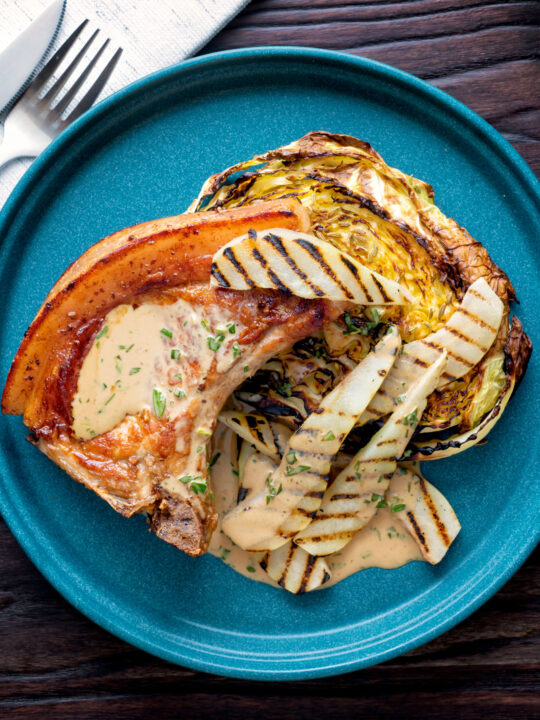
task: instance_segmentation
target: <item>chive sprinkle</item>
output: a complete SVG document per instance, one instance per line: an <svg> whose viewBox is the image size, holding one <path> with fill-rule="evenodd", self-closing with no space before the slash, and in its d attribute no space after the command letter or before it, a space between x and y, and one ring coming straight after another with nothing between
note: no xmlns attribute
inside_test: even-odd
<svg viewBox="0 0 540 720"><path fill-rule="evenodd" d="M153 402L153 407L154 413L158 418L162 417L166 407L166 395L160 390L154 387L152 396Z"/></svg>
<svg viewBox="0 0 540 720"><path fill-rule="evenodd" d="M181 354L181 353L180 349L176 348L173 348L171 351L170 355L171 359L175 359L176 360L180 358Z"/></svg>
<svg viewBox="0 0 540 720"><path fill-rule="evenodd" d="M302 473L310 469L311 466L307 465L301 465L297 467L287 466L286 473L287 476L294 476L294 475Z"/></svg>
<svg viewBox="0 0 540 720"><path fill-rule="evenodd" d="M336 439L335 436L335 434L331 431L330 431L321 439L324 441L332 441Z"/></svg>
<svg viewBox="0 0 540 720"><path fill-rule="evenodd" d="M96 336L96 339L99 339L105 335L108 331L108 326L104 326L98 333Z"/></svg>
<svg viewBox="0 0 540 720"><path fill-rule="evenodd" d="M139 367L134 367L130 369L129 374L129 375L133 375L138 373L142 369Z"/></svg>
<svg viewBox="0 0 540 720"><path fill-rule="evenodd" d="M165 328L162 328L160 331L161 334L169 338L172 338L173 334L172 333L169 329Z"/></svg>

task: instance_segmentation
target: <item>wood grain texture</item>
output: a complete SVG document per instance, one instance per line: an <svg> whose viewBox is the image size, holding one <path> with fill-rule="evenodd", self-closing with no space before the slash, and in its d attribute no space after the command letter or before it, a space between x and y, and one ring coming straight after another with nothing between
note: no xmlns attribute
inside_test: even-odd
<svg viewBox="0 0 540 720"><path fill-rule="evenodd" d="M253 45L310 45L349 52L390 64L431 82L464 103L491 123L517 148L536 173L540 172L540 3L535 0L523 2L482 2L478 0L418 0L410 2L356 2L349 0L256 0L207 46L207 52Z"/></svg>
<svg viewBox="0 0 540 720"><path fill-rule="evenodd" d="M257 683L210 676L163 662L131 647L99 628L66 603L31 565L3 522L0 521L0 717L56 720L176 718L277 718L289 720L307 717L402 719L529 720L540 717L539 691L540 663L540 553L536 553L490 601L457 627L418 650L378 666L334 678L288 683ZM256 0L206 48L209 50L258 45L312 45L345 50L389 63L427 79L459 99L488 120L514 144L536 172L540 172L540 111L538 19L540 4L533 2L484 2L477 0L356 1L352 0Z"/></svg>

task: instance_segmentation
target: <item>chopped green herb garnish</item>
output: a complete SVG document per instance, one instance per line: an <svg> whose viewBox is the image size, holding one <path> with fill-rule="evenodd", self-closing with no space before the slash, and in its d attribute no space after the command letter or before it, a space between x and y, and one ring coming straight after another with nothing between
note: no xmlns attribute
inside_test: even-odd
<svg viewBox="0 0 540 720"><path fill-rule="evenodd" d="M256 569L252 566L250 565L246 567L247 571L251 573L255 573L256 571Z"/></svg>
<svg viewBox="0 0 540 720"><path fill-rule="evenodd" d="M173 348L171 351L170 355L171 359L175 359L176 360L180 358L181 357L181 353L180 349L176 348Z"/></svg>
<svg viewBox="0 0 540 720"><path fill-rule="evenodd" d="M239 473L238 470L237 470L233 468L232 470L231 470L234 475L238 477L239 477Z"/></svg>
<svg viewBox="0 0 540 720"><path fill-rule="evenodd" d="M243 370L246 374L249 370L249 366L247 365L245 365L243 369Z"/></svg>
<svg viewBox="0 0 540 720"><path fill-rule="evenodd" d="M162 328L160 331L161 334L169 338L172 338L173 334L170 330L166 328Z"/></svg>
<svg viewBox="0 0 540 720"><path fill-rule="evenodd" d="M287 476L294 476L294 475L302 473L310 469L311 466L307 465L301 465L297 467L287 466L286 473Z"/></svg>
<svg viewBox="0 0 540 720"><path fill-rule="evenodd" d="M399 403L403 403L406 397L405 395L401 395L397 397L397 402Z"/></svg>
<svg viewBox="0 0 540 720"><path fill-rule="evenodd" d="M217 452L212 458L208 464L208 467L209 469L213 467L219 458L221 454L220 452Z"/></svg>
<svg viewBox="0 0 540 720"><path fill-rule="evenodd" d="M269 504L272 499L282 492L283 488L281 483L278 489L273 485L272 480L272 476L270 473L266 478L265 482L268 489L268 493L266 496L266 504Z"/></svg>
<svg viewBox="0 0 540 720"><path fill-rule="evenodd" d="M297 462L297 457L294 451L290 450L286 455L286 459L288 463L293 464Z"/></svg>
<svg viewBox="0 0 540 720"><path fill-rule="evenodd" d="M404 418L404 424L407 426L411 426L415 424L418 420L417 413L417 408L415 408L413 412L412 412Z"/></svg>
<svg viewBox="0 0 540 720"><path fill-rule="evenodd" d="M115 368L118 373L122 373L121 362L122 359L120 355L116 355L115 358Z"/></svg>
<svg viewBox="0 0 540 720"><path fill-rule="evenodd" d="M331 431L330 431L321 439L324 441L331 441L336 439L335 436L335 434Z"/></svg>
<svg viewBox="0 0 540 720"><path fill-rule="evenodd" d="M133 375L138 373L142 369L139 367L134 367L130 369L129 374L129 375Z"/></svg>
<svg viewBox="0 0 540 720"><path fill-rule="evenodd" d="M158 388L154 388L152 397L153 401L153 407L154 413L158 418L162 417L166 407L166 397L164 393L160 390Z"/></svg>
<svg viewBox="0 0 540 720"><path fill-rule="evenodd" d="M196 494L200 494L204 493L207 489L208 485L207 480L199 476L192 477L194 476L187 475L179 478L179 481L186 485L189 485L190 489Z"/></svg>
<svg viewBox="0 0 540 720"><path fill-rule="evenodd" d="M402 510L405 508L405 504L401 503L400 504L392 505L391 508L391 512L397 512Z"/></svg>
<svg viewBox="0 0 540 720"><path fill-rule="evenodd" d="M104 326L98 333L96 336L96 339L99 339L105 335L108 331L108 326Z"/></svg>
<svg viewBox="0 0 540 720"><path fill-rule="evenodd" d="M377 503L376 508L384 508L388 507L388 503L386 501L382 500L381 500Z"/></svg>
<svg viewBox="0 0 540 720"><path fill-rule="evenodd" d="M107 387L108 387L106 383L102 383L102 389L107 389Z"/></svg>
<svg viewBox="0 0 540 720"><path fill-rule="evenodd" d="M279 385L278 386L278 391L282 396L287 397L291 397L292 395L292 387L291 383L284 383Z"/></svg>
<svg viewBox="0 0 540 720"><path fill-rule="evenodd" d="M116 393L112 393L110 397L108 398L104 404L104 406L108 405L112 400L115 396Z"/></svg>
<svg viewBox="0 0 540 720"><path fill-rule="evenodd" d="M229 333L231 334L235 334L236 332L236 328L235 323L229 322L231 323L227 323L227 328Z"/></svg>
<svg viewBox="0 0 540 720"><path fill-rule="evenodd" d="M203 446L197 446L196 451L198 453L202 451L203 450Z"/></svg>
<svg viewBox="0 0 540 720"><path fill-rule="evenodd" d="M380 315L376 308L372 308L371 312L373 320L351 318L350 312L344 312L343 319L347 329L342 333L345 335L359 334L366 335L380 324Z"/></svg>
<svg viewBox="0 0 540 720"><path fill-rule="evenodd" d="M210 331L210 327L209 323L207 319L202 319L201 321L201 325L205 330Z"/></svg>
<svg viewBox="0 0 540 720"><path fill-rule="evenodd" d="M175 389L173 392L174 396L178 398L182 398L186 397L186 393L183 390L179 389Z"/></svg>
<svg viewBox="0 0 540 720"><path fill-rule="evenodd" d="M230 553L231 551L231 550L226 548L224 548L222 549L221 558L224 562Z"/></svg>
<svg viewBox="0 0 540 720"><path fill-rule="evenodd" d="M215 336L207 338L208 347L214 352L218 350L221 346L225 338L225 332L218 330Z"/></svg>
<svg viewBox="0 0 540 720"><path fill-rule="evenodd" d="M133 343L126 348L125 349L126 353L130 351L134 346L134 343Z"/></svg>
<svg viewBox="0 0 540 720"><path fill-rule="evenodd" d="M191 490L196 494L202 494L206 492L208 485L207 480L200 477L196 477L191 481L190 486Z"/></svg>
<svg viewBox="0 0 540 720"><path fill-rule="evenodd" d="M239 357L242 354L239 346L238 342L235 341L232 346L233 354L233 358L235 359Z"/></svg>

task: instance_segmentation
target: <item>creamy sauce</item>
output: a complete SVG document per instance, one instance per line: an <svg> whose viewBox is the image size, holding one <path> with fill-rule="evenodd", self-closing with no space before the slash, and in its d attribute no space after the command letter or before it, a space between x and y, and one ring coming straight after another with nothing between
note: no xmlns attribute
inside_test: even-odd
<svg viewBox="0 0 540 720"><path fill-rule="evenodd" d="M245 328L219 311L196 306L181 300L170 304L146 303L136 308L129 305L118 306L107 315L82 365L72 407L74 432L82 439L89 439L114 428L128 415L147 409L159 416L173 420L185 412L211 366L219 372L225 371L238 360L237 336ZM395 568L422 558L416 543L395 515L383 507L342 551L326 557L332 573L331 579L324 587L332 585L354 573L370 567ZM209 552L246 577L278 587L259 565L264 553L249 553L233 543L222 531L221 519L237 502L239 486L236 435L219 424L212 439L214 457L220 453L210 474L219 522L211 540ZM245 491L256 493L262 490L267 476L277 465L270 459L254 451L241 460ZM209 439L210 429L201 427L201 446Z"/></svg>
<svg viewBox="0 0 540 720"><path fill-rule="evenodd" d="M400 567L412 561L423 559L417 544L393 512L386 508L380 508L365 528L358 533L344 549L327 557L332 577L321 589L328 587L361 570L373 567L391 569ZM218 460L212 470L212 484L219 521L209 547L209 552L246 577L278 587L277 583L269 577L258 563L265 553L249 553L233 543L222 531L220 518L236 504L238 493L238 460L234 433L219 424L214 436L214 451L220 453ZM257 493L264 485L266 476L277 465L259 453L252 453L245 464L245 484Z"/></svg>
<svg viewBox="0 0 540 720"><path fill-rule="evenodd" d="M148 408L157 416L173 420L186 411L189 401L213 364L216 371L223 372L239 359L241 351L236 338L244 327L223 314L223 310L199 307L180 299L170 304L145 303L135 309L130 305L120 305L107 315L82 365L72 406L74 432L81 439L88 440L117 426L127 416ZM201 428L201 436L209 432L209 428Z"/></svg>

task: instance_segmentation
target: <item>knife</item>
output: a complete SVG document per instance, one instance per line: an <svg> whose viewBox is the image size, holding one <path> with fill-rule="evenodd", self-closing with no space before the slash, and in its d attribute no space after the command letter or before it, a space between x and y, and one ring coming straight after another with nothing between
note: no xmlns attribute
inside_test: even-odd
<svg viewBox="0 0 540 720"><path fill-rule="evenodd" d="M24 87L36 68L51 46L62 19L64 8L64 0L54 0L37 18L0 53L0 113L10 104Z"/></svg>

